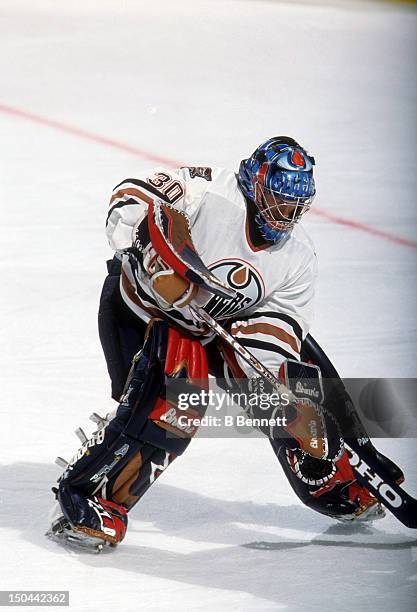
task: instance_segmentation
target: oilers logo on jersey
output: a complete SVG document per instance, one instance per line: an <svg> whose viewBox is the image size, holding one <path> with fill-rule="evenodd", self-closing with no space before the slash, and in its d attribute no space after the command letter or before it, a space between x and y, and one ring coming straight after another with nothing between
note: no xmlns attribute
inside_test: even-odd
<svg viewBox="0 0 417 612"><path fill-rule="evenodd" d="M236 291L237 294L235 298L225 298L215 295L205 304L205 309L213 318L226 318L253 306L261 301L264 295L263 281L258 271L247 262L232 259L230 260L223 260L210 266L210 270L221 280Z"/></svg>

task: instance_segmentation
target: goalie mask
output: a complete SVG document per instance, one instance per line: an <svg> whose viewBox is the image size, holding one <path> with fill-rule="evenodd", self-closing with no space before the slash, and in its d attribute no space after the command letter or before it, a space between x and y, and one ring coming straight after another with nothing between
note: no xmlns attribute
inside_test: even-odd
<svg viewBox="0 0 417 612"><path fill-rule="evenodd" d="M315 195L315 185L313 174L314 159L293 139L286 137L273 137L258 147L250 158L241 161L238 176L238 182L241 190L245 196L254 202L258 210L255 220L265 239L275 243L280 241L289 234L301 217L310 207Z"/></svg>

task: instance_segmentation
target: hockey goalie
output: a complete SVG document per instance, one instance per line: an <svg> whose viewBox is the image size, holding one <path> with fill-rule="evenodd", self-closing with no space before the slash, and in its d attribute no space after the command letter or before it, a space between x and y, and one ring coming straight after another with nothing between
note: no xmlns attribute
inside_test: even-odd
<svg viewBox="0 0 417 612"><path fill-rule="evenodd" d="M106 226L108 240L116 255L108 264L108 273L102 290L99 313L99 333L111 381L113 397L119 404L113 415L101 419L96 415L98 429L90 439L82 438L82 447L67 465L53 490L57 501L49 533L57 539L89 545L119 544L125 536L129 513L161 473L187 448L198 427L181 427L178 419L165 417L176 414L175 393L178 384L190 391L208 388L210 375L228 382L234 388L256 388L260 383L253 369L196 315L197 308L205 311L272 372L281 377L291 370L291 378L304 377L310 363L319 366L315 342L308 333L312 322L316 261L315 249L299 222L315 199L314 158L291 137L273 137L258 147L249 158L241 161L238 174L221 168L185 167L175 170L158 168L148 176L128 178L116 186L111 197ZM356 481L334 421L302 384L285 412L287 424L263 431L297 496L313 510L340 520L372 520L384 513L376 499ZM187 411L190 418L205 414L201 405Z"/></svg>

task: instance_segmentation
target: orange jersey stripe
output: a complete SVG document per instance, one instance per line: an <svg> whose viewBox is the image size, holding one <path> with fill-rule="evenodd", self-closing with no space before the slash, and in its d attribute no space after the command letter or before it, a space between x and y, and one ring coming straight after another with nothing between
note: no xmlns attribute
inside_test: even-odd
<svg viewBox="0 0 417 612"><path fill-rule="evenodd" d="M236 335L238 331L239 332L246 335L247 334L263 333L274 337L287 344L297 353L299 353L299 348L296 339L288 333L282 329L271 324L265 323L256 323L245 326L241 325L234 326L232 330L232 335Z"/></svg>
<svg viewBox="0 0 417 612"><path fill-rule="evenodd" d="M148 196L144 193L136 188L122 188L112 195L110 202L110 207L113 202L117 199L121 198L126 195L135 196L142 200L148 204L150 204L153 202L152 198Z"/></svg>

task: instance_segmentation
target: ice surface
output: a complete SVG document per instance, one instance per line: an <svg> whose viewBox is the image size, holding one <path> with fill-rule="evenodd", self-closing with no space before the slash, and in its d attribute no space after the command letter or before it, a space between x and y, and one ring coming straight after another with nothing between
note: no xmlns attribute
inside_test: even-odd
<svg viewBox="0 0 417 612"><path fill-rule="evenodd" d="M390 516L370 527L345 527L308 510L295 499L266 440L196 440L135 509L126 542L114 553L95 556L65 551L43 536L52 499L49 490L60 470L51 463L56 455L70 457L78 446L70 431L87 424L88 414L112 409L106 370L96 331L96 311L108 250L103 229L108 196L114 184L153 165L152 154L183 163L237 166L237 162L267 136L289 133L306 145L317 158L318 208L413 241L416 235L416 87L415 70L417 13L410 9L373 4L177 0L173 2L139 0L61 3L43 0L2 0L0 25L1 227L1 452L0 477L1 589L70 589L72 611L199 610L413 610L416 593L416 536ZM312 332L326 348L343 376L416 376L416 250L311 214L305 221L316 244L320 265L316 319ZM406 469L408 489L417 494L415 441L385 440L378 444ZM149 152L149 158L12 114L12 107Z"/></svg>

